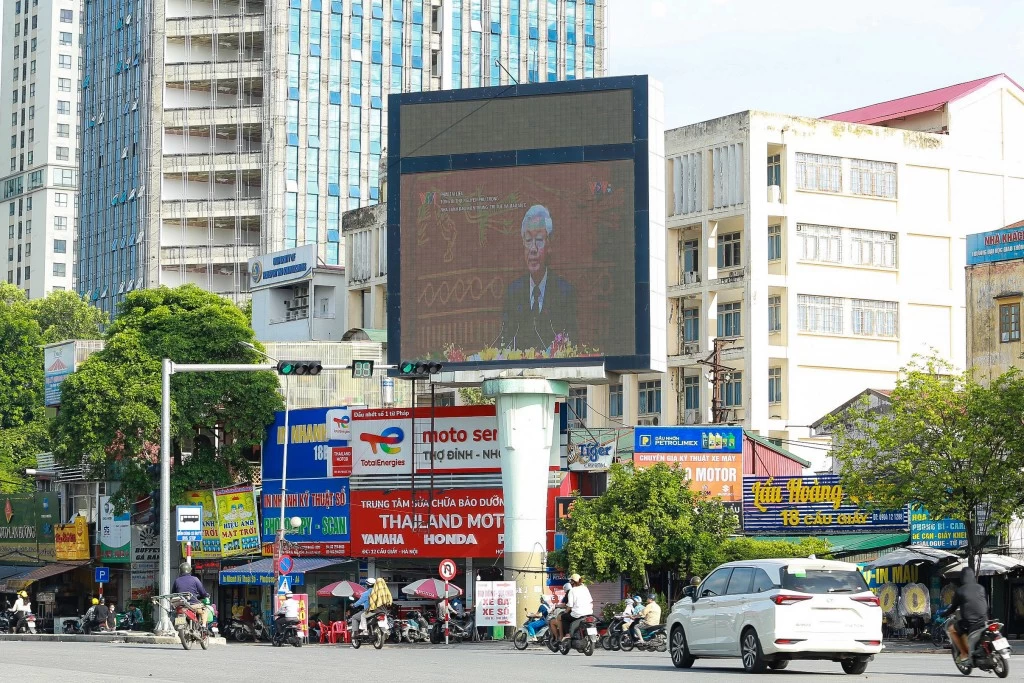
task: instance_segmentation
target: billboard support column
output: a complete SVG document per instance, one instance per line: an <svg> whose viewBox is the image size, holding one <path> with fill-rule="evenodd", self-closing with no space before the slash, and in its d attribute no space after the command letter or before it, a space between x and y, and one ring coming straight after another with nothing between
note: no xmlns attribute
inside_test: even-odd
<svg viewBox="0 0 1024 683"><path fill-rule="evenodd" d="M523 623L535 597L540 597L546 577L547 540L546 536L547 496L551 447L558 433L554 410L557 398L568 396L568 382L535 378L487 379L482 386L484 396L495 397L498 423L498 444L502 452L501 466L504 504L504 563L506 580L515 581L517 593L525 598L517 602L516 624Z"/></svg>

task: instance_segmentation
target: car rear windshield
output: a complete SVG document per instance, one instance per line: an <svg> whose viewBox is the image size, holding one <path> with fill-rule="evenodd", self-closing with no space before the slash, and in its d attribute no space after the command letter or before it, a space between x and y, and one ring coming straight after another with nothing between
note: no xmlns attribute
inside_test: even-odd
<svg viewBox="0 0 1024 683"><path fill-rule="evenodd" d="M858 571L846 570L807 569L796 567L786 567L782 573L782 588L805 593L817 594L838 593L857 593L867 591L868 587L863 577Z"/></svg>

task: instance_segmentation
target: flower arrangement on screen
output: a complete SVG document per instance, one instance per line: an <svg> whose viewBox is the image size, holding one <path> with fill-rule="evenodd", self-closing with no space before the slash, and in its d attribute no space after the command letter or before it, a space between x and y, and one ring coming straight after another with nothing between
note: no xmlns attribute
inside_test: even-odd
<svg viewBox="0 0 1024 683"><path fill-rule="evenodd" d="M573 344L564 334L558 334L549 347L520 349L489 347L484 348L475 353L468 354L463 348L453 343L446 345L443 352L446 360L450 362L482 362L500 360L519 360L594 357L603 355L599 349L585 345Z"/></svg>

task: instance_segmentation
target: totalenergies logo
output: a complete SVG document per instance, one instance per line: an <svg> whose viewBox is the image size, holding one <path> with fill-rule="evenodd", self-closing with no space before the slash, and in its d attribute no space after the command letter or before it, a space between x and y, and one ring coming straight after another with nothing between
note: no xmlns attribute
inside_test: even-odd
<svg viewBox="0 0 1024 683"><path fill-rule="evenodd" d="M398 427L389 427L380 434L364 433L360 435L360 439L365 442L369 443L373 454L377 454L379 445L382 452L389 455L393 455L398 453L402 450L399 444L404 440L404 431Z"/></svg>

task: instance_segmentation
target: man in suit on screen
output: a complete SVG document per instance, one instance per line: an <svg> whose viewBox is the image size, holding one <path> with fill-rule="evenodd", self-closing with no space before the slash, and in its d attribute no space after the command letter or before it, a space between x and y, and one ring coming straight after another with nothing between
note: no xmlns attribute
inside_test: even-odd
<svg viewBox="0 0 1024 683"><path fill-rule="evenodd" d="M502 329L500 335L503 348L548 350L558 334L578 345L577 332L576 297L574 287L565 280L552 272L548 266L553 240L553 223L549 210L540 204L529 207L522 222L521 230L527 273L509 284L505 296Z"/></svg>

